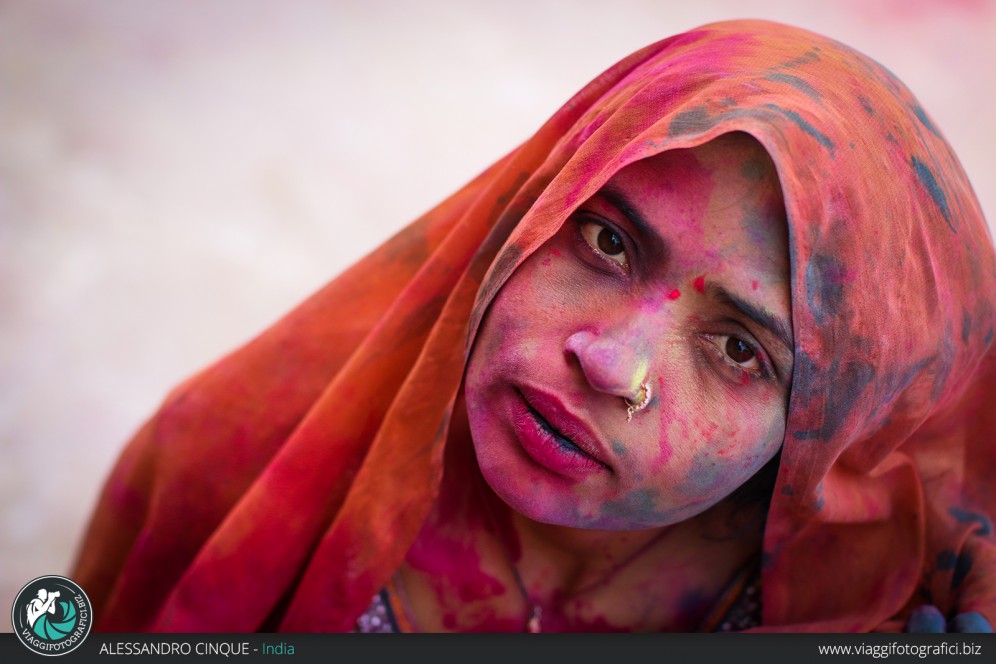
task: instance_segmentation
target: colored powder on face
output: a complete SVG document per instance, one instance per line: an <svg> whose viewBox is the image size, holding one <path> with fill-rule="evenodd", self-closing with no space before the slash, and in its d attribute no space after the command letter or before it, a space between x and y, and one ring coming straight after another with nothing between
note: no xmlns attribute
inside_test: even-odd
<svg viewBox="0 0 996 664"><path fill-rule="evenodd" d="M671 300L675 300L679 298L681 293L678 289L675 289L668 294L668 298Z"/></svg>
<svg viewBox="0 0 996 664"><path fill-rule="evenodd" d="M755 280L754 279L751 283L752 286L752 290L757 290L758 286L759 286L759 282Z"/></svg>
<svg viewBox="0 0 996 664"><path fill-rule="evenodd" d="M693 284L696 291L700 293L704 293L704 275L700 275L694 280Z"/></svg>

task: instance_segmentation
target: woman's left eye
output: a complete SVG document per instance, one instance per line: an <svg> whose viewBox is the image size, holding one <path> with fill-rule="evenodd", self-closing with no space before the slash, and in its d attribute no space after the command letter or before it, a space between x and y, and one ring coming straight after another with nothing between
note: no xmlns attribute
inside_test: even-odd
<svg viewBox="0 0 996 664"><path fill-rule="evenodd" d="M625 249L623 240L619 233L604 225L593 221L586 220L579 223L581 234L586 242L597 255L624 268L628 266L628 259Z"/></svg>
<svg viewBox="0 0 996 664"><path fill-rule="evenodd" d="M759 375L763 369L757 352L752 345L741 338L734 335L708 335L710 342L717 347L723 357L723 359L741 369Z"/></svg>

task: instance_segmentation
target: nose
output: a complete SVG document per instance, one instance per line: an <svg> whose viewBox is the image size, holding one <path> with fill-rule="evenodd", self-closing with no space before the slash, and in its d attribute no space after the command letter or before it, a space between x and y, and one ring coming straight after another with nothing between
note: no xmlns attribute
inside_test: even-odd
<svg viewBox="0 0 996 664"><path fill-rule="evenodd" d="M597 391L621 397L633 402L639 402L642 398L644 385L649 372L649 355L641 349L639 340L623 341L610 334L598 334L585 330L574 333L565 341L565 352L577 359L588 383Z"/></svg>

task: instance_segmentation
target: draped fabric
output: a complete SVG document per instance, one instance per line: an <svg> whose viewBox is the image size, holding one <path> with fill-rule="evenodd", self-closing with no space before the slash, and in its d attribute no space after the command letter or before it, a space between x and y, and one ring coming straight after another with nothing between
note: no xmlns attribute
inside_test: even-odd
<svg viewBox="0 0 996 664"><path fill-rule="evenodd" d="M946 613L977 611L996 622L996 501L992 479L996 474L996 353L993 342L996 266L993 243L971 185L941 131L907 88L880 64L835 41L785 24L746 20L710 24L647 46L599 75L561 108L529 139L242 347L179 385L125 448L103 490L72 574L93 600L97 630L105 631L347 631L403 560L438 493L448 441L449 424L474 334L487 306L516 266L553 235L571 212L625 165L667 150L697 146L727 132L748 132L770 153L783 190L789 227L794 369L780 465L763 540L763 629L790 631L896 630L914 606L933 602Z"/></svg>

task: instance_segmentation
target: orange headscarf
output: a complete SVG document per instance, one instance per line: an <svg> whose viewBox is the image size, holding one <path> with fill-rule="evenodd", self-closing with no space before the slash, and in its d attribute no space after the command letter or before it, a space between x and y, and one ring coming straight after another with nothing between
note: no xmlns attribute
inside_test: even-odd
<svg viewBox="0 0 996 664"><path fill-rule="evenodd" d="M764 538L763 629L849 631L897 629L913 606L930 602L950 613L975 610L996 623L996 501L991 482L996 473L996 352L993 348L996 261L986 222L955 155L913 95L882 66L833 40L799 29L762 21L732 21L703 27L645 47L597 77L553 116L533 137L355 265L247 345L180 385L128 446L105 487L73 575L93 599L97 629L105 631L347 631L403 559L439 492L450 418L475 330L489 302L515 267L555 232L568 215L625 165L666 150L696 146L728 131L748 132L772 155L784 194L789 228L795 360L785 439Z"/></svg>

